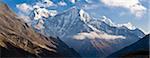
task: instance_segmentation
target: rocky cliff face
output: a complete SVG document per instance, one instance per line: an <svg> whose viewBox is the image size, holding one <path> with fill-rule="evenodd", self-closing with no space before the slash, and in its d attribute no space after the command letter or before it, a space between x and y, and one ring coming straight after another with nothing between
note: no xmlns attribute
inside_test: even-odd
<svg viewBox="0 0 150 58"><path fill-rule="evenodd" d="M1 2L0 3L0 53L1 51L0 56L3 57L79 57L79 54L74 51L74 50L70 48L58 38L48 37L46 37L40 34L35 32L32 28L22 21L22 19L17 17L18 16L14 14L7 6L7 5Z"/></svg>

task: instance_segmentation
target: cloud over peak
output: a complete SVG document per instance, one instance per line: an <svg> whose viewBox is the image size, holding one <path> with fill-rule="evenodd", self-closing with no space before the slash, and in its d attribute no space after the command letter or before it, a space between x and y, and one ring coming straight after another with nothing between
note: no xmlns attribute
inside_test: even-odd
<svg viewBox="0 0 150 58"><path fill-rule="evenodd" d="M77 1L75 0L70 0L70 2L75 3Z"/></svg>
<svg viewBox="0 0 150 58"><path fill-rule="evenodd" d="M108 6L113 7L120 7L124 8L129 9L131 13L135 15L137 17L143 17L141 16L145 13L146 9L144 6L142 6L140 2L138 1L140 0L101 0L101 2Z"/></svg>
<svg viewBox="0 0 150 58"><path fill-rule="evenodd" d="M25 13L30 12L28 11L33 10L32 6L29 5L25 3L21 4L16 5L16 7L20 10Z"/></svg>
<svg viewBox="0 0 150 58"><path fill-rule="evenodd" d="M125 37L124 36L116 35L110 35L105 33L103 34L95 32L91 32L87 33L88 32L81 32L83 33L78 33L78 34L73 36L74 39L78 40L91 39L104 39L108 40L119 39L125 39Z"/></svg>

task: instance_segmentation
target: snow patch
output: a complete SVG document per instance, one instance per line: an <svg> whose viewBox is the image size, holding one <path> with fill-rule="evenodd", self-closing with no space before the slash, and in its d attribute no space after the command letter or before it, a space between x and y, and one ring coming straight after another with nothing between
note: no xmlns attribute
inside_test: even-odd
<svg viewBox="0 0 150 58"><path fill-rule="evenodd" d="M36 28L38 30L44 29L46 27L43 26L44 22L41 18L38 23L36 23L38 24L33 27Z"/></svg>
<svg viewBox="0 0 150 58"><path fill-rule="evenodd" d="M116 24L111 21L112 20L106 17L107 16L102 16L101 21L102 21L111 26L120 28L121 27L125 27L131 30L133 30L137 28L130 22L122 24Z"/></svg>
<svg viewBox="0 0 150 58"><path fill-rule="evenodd" d="M37 5L37 7L34 11L35 16L34 19L37 20L43 17L48 18L50 16L54 16L58 13L57 12L56 10L48 10L45 8L39 8Z"/></svg>
<svg viewBox="0 0 150 58"><path fill-rule="evenodd" d="M88 27L92 29L92 30L96 32L103 33L102 31L101 31L89 24L87 24Z"/></svg>
<svg viewBox="0 0 150 58"><path fill-rule="evenodd" d="M49 10L45 8L41 8L37 6L35 6L34 15L35 13L34 20L38 20L40 21L36 24L38 25L35 25L35 28L39 30L44 28L43 23L44 25L44 21L43 16L45 18L49 18L50 16L54 16L58 13L57 12L56 10Z"/></svg>
<svg viewBox="0 0 150 58"><path fill-rule="evenodd" d="M107 16L102 16L101 20L107 24L111 26L112 26L116 25L111 21L112 20L106 17Z"/></svg>
<svg viewBox="0 0 150 58"><path fill-rule="evenodd" d="M49 15L51 16L53 16L57 15L58 12L55 10L49 10Z"/></svg>
<svg viewBox="0 0 150 58"><path fill-rule="evenodd" d="M79 13L80 15L80 19L84 22L86 23L90 21L91 19L91 18L88 13L86 13L82 8Z"/></svg>
<svg viewBox="0 0 150 58"><path fill-rule="evenodd" d="M133 25L132 24L131 22L127 22L129 23L121 24L117 24L117 27L124 27L122 26L126 27L131 30L135 30L137 28Z"/></svg>

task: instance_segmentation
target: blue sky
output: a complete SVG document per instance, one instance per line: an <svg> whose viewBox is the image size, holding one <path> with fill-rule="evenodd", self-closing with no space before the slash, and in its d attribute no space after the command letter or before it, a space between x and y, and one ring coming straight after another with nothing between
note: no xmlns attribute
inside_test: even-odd
<svg viewBox="0 0 150 58"><path fill-rule="evenodd" d="M116 24L121 24L131 22L135 27L136 25L136 27L141 29L147 33L149 33L150 31L150 27L148 26L150 23L150 18L149 20L150 15L147 15L150 13L150 9L148 0L51 0L54 4L58 4L60 2L65 2L64 6L58 5L60 6L54 7L49 7L49 9L55 9L59 11L60 12L61 12L70 8L71 7L75 6L81 8L82 8L86 11L92 16L96 18L100 18L101 16L105 16L109 18ZM24 3L31 5L33 5L38 1L43 1L41 0L3 0L14 12L18 13L19 11L19 10L16 6L16 5ZM132 7L128 7L134 3L136 3L137 1L140 5L141 6L136 5L138 7L130 8ZM121 3L117 1L125 2L123 3ZM110 3L110 1L112 2L114 3ZM130 2L131 2L133 3L129 3ZM144 11L139 11L142 10ZM141 10L140 8L141 7ZM146 10L143 10L144 9Z"/></svg>

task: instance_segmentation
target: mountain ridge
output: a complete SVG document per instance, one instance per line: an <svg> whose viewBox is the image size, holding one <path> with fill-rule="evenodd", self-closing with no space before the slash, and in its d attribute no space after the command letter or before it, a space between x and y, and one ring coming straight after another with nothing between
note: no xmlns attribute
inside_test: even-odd
<svg viewBox="0 0 150 58"><path fill-rule="evenodd" d="M36 57L40 58L49 57L55 58L56 57L80 57L80 55L73 49L69 47L64 43L62 43L64 42L58 39L60 38L47 37L41 34L34 31L31 27L32 26L28 26L28 24L23 21L24 20L20 18L12 12L6 4L2 4L0 9L0 50L2 50L0 54L0 57L4 58L7 57L33 57L38 58ZM0 3L2 3L1 1Z"/></svg>
<svg viewBox="0 0 150 58"><path fill-rule="evenodd" d="M70 9L55 16L47 18L44 22L46 23L42 25L45 27L47 27L41 31L44 31L43 35L44 34L48 36L57 36L69 46L72 47L79 53L84 57L103 57L126 46L131 44L135 42L140 39L137 34L141 34L141 36L142 36L146 35L140 31L134 34L135 33L127 28L123 28L113 27L100 20L98 21L94 19L91 16L90 18L87 22L86 19L87 18L89 18L88 13L86 14L80 14L80 9L74 7ZM78 40L74 38L85 38L82 40ZM77 35L79 35L79 37L73 37ZM81 17L82 15L84 18L83 20ZM111 37L115 37L113 38L111 39ZM83 12L85 12L84 9ZM91 50L88 49L91 48ZM126 39L121 39L124 38ZM44 17L43 19L45 19ZM110 39L108 39L109 37Z"/></svg>

